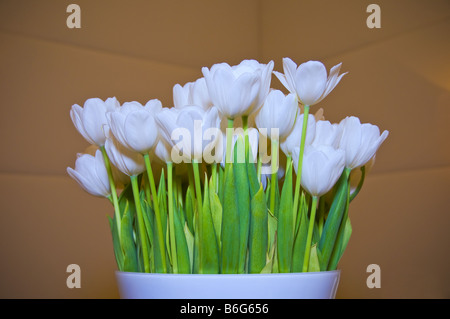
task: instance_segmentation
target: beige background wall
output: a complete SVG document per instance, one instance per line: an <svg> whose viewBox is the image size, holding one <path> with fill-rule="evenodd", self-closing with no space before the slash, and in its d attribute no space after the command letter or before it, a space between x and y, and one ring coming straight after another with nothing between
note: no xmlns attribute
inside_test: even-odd
<svg viewBox="0 0 450 319"><path fill-rule="evenodd" d="M320 104L329 120L338 121L348 115L354 115L390 131L389 137L378 153L376 164L359 196L352 204L350 211L354 232L341 264L342 276L338 298L450 298L449 256L450 196L450 124L450 2L445 0L301 1L240 0L224 1L171 1L42 0L38 1L0 0L0 151L0 298L118 298L114 276L115 264L106 215L113 213L109 203L84 193L66 174L65 167L74 165L75 154L88 146L72 125L68 112L72 104L82 104L87 98L116 96L121 102L136 100L143 103L152 98L159 98L166 107L172 104L172 86L194 80L201 76L201 67L220 62L234 64L251 57L265 63L274 59L276 70L282 71L282 57L288 56L298 63L313 59L323 61L328 68L343 61L342 70L349 72L335 90ZM82 288L70 290L66 286L66 266L73 263L81 265ZM67 29L66 24L66 6L76 2L81 8L81 29ZM368 29L366 8L372 2L381 6L381 29ZM381 266L381 289L368 289L366 267L373 263ZM277 79L273 76L273 87L281 88Z"/></svg>

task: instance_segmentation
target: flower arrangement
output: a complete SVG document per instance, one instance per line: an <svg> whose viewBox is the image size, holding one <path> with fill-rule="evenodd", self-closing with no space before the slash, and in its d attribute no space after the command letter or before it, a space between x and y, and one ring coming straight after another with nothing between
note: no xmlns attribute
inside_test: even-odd
<svg viewBox="0 0 450 319"><path fill-rule="evenodd" d="M119 270L129 272L223 274L307 272L335 270L345 250L352 231L349 215L349 205L363 186L365 175L373 164L375 155L388 133L371 124L361 124L357 117L347 117L335 125L324 119L322 109L310 115L310 107L318 103L332 91L346 73L340 74L341 63L335 66L328 72L321 62L309 61L298 66L290 58L283 58L284 74L273 70L274 63L262 64L254 60L245 60L234 66L223 63L202 69L203 77L182 86L178 84L173 87L174 107L166 108L156 98L143 105L137 102L126 102L121 106L115 97L104 100L96 98L88 99L83 107L74 104L70 112L73 123L82 136L95 147L77 157L74 169L68 167L67 172L90 194L109 199L115 212L109 219L115 256ZM287 87L288 94L271 88L272 73Z"/></svg>

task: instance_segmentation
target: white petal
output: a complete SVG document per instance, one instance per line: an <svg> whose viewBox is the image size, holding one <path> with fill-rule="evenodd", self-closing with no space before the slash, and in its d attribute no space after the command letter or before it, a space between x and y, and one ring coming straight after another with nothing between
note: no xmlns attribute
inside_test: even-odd
<svg viewBox="0 0 450 319"><path fill-rule="evenodd" d="M126 137L127 143L131 149L142 154L146 154L154 147L158 137L158 132L155 120L152 113L145 111L141 111L128 114L124 123L124 132Z"/></svg>
<svg viewBox="0 0 450 319"><path fill-rule="evenodd" d="M181 108L184 106L189 104L188 99L189 101L189 89L192 84L191 83L187 83L183 88L180 84L176 84L173 88L173 102L175 107L177 108Z"/></svg>
<svg viewBox="0 0 450 319"><path fill-rule="evenodd" d="M233 83L229 92L228 100L229 106L229 113L226 115L230 118L234 118L243 115L247 115L248 111L251 110L255 103L260 89L261 80L257 73L244 73L236 79Z"/></svg>
<svg viewBox="0 0 450 319"><path fill-rule="evenodd" d="M161 111L162 109L162 104L160 100L156 99L151 99L145 104L144 108L149 111L155 113L157 113Z"/></svg>
<svg viewBox="0 0 450 319"><path fill-rule="evenodd" d="M84 105L83 109L82 118L83 125L87 135L91 138L90 139L100 146L104 145L106 138L103 129L103 125L107 124L106 115L106 107L104 102L100 99L96 98L92 98L87 100Z"/></svg>
<svg viewBox="0 0 450 319"><path fill-rule="evenodd" d="M325 66L321 62L317 61L308 61L308 62L301 64L298 68L295 75L295 85L297 93L301 102L306 105L312 105L316 103L320 98L324 92L326 87L327 79L327 72Z"/></svg>
<svg viewBox="0 0 450 319"><path fill-rule="evenodd" d="M287 58L283 58L283 68L287 84L286 88L291 92L289 93L299 94L296 90L295 79L295 75L297 70L297 66L295 62L294 62L289 58L285 57Z"/></svg>
<svg viewBox="0 0 450 319"><path fill-rule="evenodd" d="M82 118L83 108L77 104L73 105L70 111L70 115L73 123L75 127L82 136L91 144L95 144L95 143L89 136L86 132L83 125Z"/></svg>

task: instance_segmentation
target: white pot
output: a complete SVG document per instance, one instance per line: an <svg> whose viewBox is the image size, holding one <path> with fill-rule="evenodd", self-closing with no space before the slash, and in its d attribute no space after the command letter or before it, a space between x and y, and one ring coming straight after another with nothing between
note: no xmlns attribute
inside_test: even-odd
<svg viewBox="0 0 450 319"><path fill-rule="evenodd" d="M151 273L116 272L116 277L121 298L126 299L334 299L336 294L340 276L340 270L332 271L301 273L265 274L158 274Z"/></svg>

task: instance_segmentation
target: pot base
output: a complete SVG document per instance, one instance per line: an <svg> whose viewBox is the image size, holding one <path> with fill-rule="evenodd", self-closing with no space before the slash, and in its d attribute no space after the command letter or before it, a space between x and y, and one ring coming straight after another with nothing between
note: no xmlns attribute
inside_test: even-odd
<svg viewBox="0 0 450 319"><path fill-rule="evenodd" d="M330 271L303 273L260 274L171 274L137 273L116 271L116 277L119 289L120 297L124 299L334 299L336 294L340 276L340 270Z"/></svg>

